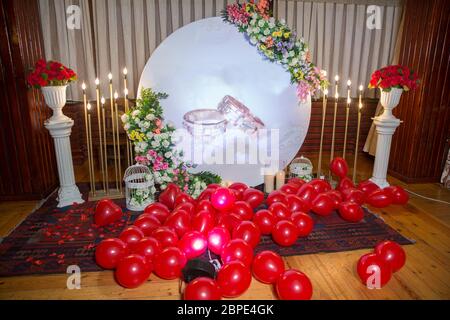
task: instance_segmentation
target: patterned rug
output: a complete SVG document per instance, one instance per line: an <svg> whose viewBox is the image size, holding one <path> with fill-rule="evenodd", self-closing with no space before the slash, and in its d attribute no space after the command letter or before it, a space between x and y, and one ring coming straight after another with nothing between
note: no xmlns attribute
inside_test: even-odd
<svg viewBox="0 0 450 320"><path fill-rule="evenodd" d="M112 225L103 228L93 225L93 215L96 202L87 202L83 204L60 209L56 207L55 195L47 200L40 208L31 214L7 237L0 244L0 276L13 276L33 274L65 273L68 265L78 265L82 271L95 271L102 270L95 264L94 257L95 245L105 238L118 236L123 228L133 223L139 213L126 211L124 199L115 201L124 209L124 214L121 220ZM294 246L285 248L277 245L268 237L264 237L255 251L272 250L284 256L308 254L323 252L334 252L347 251L365 248L373 248L376 243L383 240L393 240L403 245L414 243L390 227L381 219L365 208L365 217L360 223L350 223L343 220L335 213L327 217L321 217L314 215L315 225L314 231L306 238L299 239Z"/></svg>

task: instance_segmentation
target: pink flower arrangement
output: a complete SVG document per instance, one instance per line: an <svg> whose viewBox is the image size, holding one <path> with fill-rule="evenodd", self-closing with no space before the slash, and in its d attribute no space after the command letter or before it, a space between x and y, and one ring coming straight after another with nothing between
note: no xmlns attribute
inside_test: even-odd
<svg viewBox="0 0 450 320"><path fill-rule="evenodd" d="M369 84L369 88L379 88L385 91L389 91L393 88L397 88L402 89L406 91L413 90L417 88L420 82L417 74L409 69L408 67L399 65L391 65L377 70L373 73Z"/></svg>

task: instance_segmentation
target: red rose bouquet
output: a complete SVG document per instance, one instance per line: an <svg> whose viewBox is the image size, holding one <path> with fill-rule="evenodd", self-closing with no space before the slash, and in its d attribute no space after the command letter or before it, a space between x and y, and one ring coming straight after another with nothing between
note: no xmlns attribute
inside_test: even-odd
<svg viewBox="0 0 450 320"><path fill-rule="evenodd" d="M66 67L59 62L54 61L50 61L46 62L45 60L41 59L36 62L34 70L28 75L27 80L30 85L38 89L42 87L49 86L61 86L66 85L71 82L76 80L77 76L75 72L71 69Z"/></svg>
<svg viewBox="0 0 450 320"><path fill-rule="evenodd" d="M416 73L411 70L407 67L399 65L390 65L392 66L387 66L375 71L372 75L369 85L369 88L379 88L387 92L391 90L391 88L397 88L402 89L405 91L413 90L417 88L419 84L419 79Z"/></svg>

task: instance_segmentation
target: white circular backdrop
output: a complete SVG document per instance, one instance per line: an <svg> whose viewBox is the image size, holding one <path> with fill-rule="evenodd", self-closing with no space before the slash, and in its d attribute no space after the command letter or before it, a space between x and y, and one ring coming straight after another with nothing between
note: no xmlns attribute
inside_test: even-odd
<svg viewBox="0 0 450 320"><path fill-rule="evenodd" d="M187 112L196 109L215 108L225 95L231 95L246 105L252 113L263 121L267 129L279 129L279 162L281 167L287 165L295 156L303 142L309 126L311 105L310 100L302 105L298 103L295 85L290 84L290 74L282 66L265 59L235 26L225 22L218 16L194 22L176 31L163 41L151 56L144 69L140 79L139 88L151 88L156 91L168 93L169 98L161 101L164 111L165 121L170 121L178 128L182 128L183 115ZM263 183L262 164L224 164L216 165L199 164L195 171L209 170L218 174L225 180L240 181L253 186ZM185 160L193 162L187 153ZM266 140L259 143L266 146ZM204 148L212 148L209 144Z"/></svg>

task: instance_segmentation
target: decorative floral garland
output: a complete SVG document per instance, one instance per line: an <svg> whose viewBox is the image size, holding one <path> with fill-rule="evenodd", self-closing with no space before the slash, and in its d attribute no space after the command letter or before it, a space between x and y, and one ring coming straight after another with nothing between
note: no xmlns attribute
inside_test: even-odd
<svg viewBox="0 0 450 320"><path fill-rule="evenodd" d="M136 156L137 163L148 166L152 174L149 180L153 180L154 184L162 189L166 188L168 183L173 182L179 185L181 189L196 198L206 187L209 183L220 183L221 177L209 172L202 172L195 174L189 173L188 168L193 167L181 160L182 154L174 149L175 146L172 139L173 133L175 129L172 125L163 123L163 110L158 100L169 97L164 93L156 93L149 89L142 89L140 98L136 102L136 107L123 114L121 118L128 136L133 143ZM146 197L152 196L157 192L156 187L152 187L151 192ZM143 201L147 199L135 199L135 200Z"/></svg>
<svg viewBox="0 0 450 320"><path fill-rule="evenodd" d="M256 45L259 51L265 55L269 60L280 64L290 72L291 76L291 82L297 84L297 94L300 101L304 102L310 94L311 97L321 88L327 88L328 82L323 72L310 61L310 53L307 45L303 39L297 39L296 31L291 31L283 20L279 21L269 15L269 0L261 0L256 4L251 0L248 3L228 5L222 14L223 19L237 26L240 32L245 33L248 37L251 44Z"/></svg>

